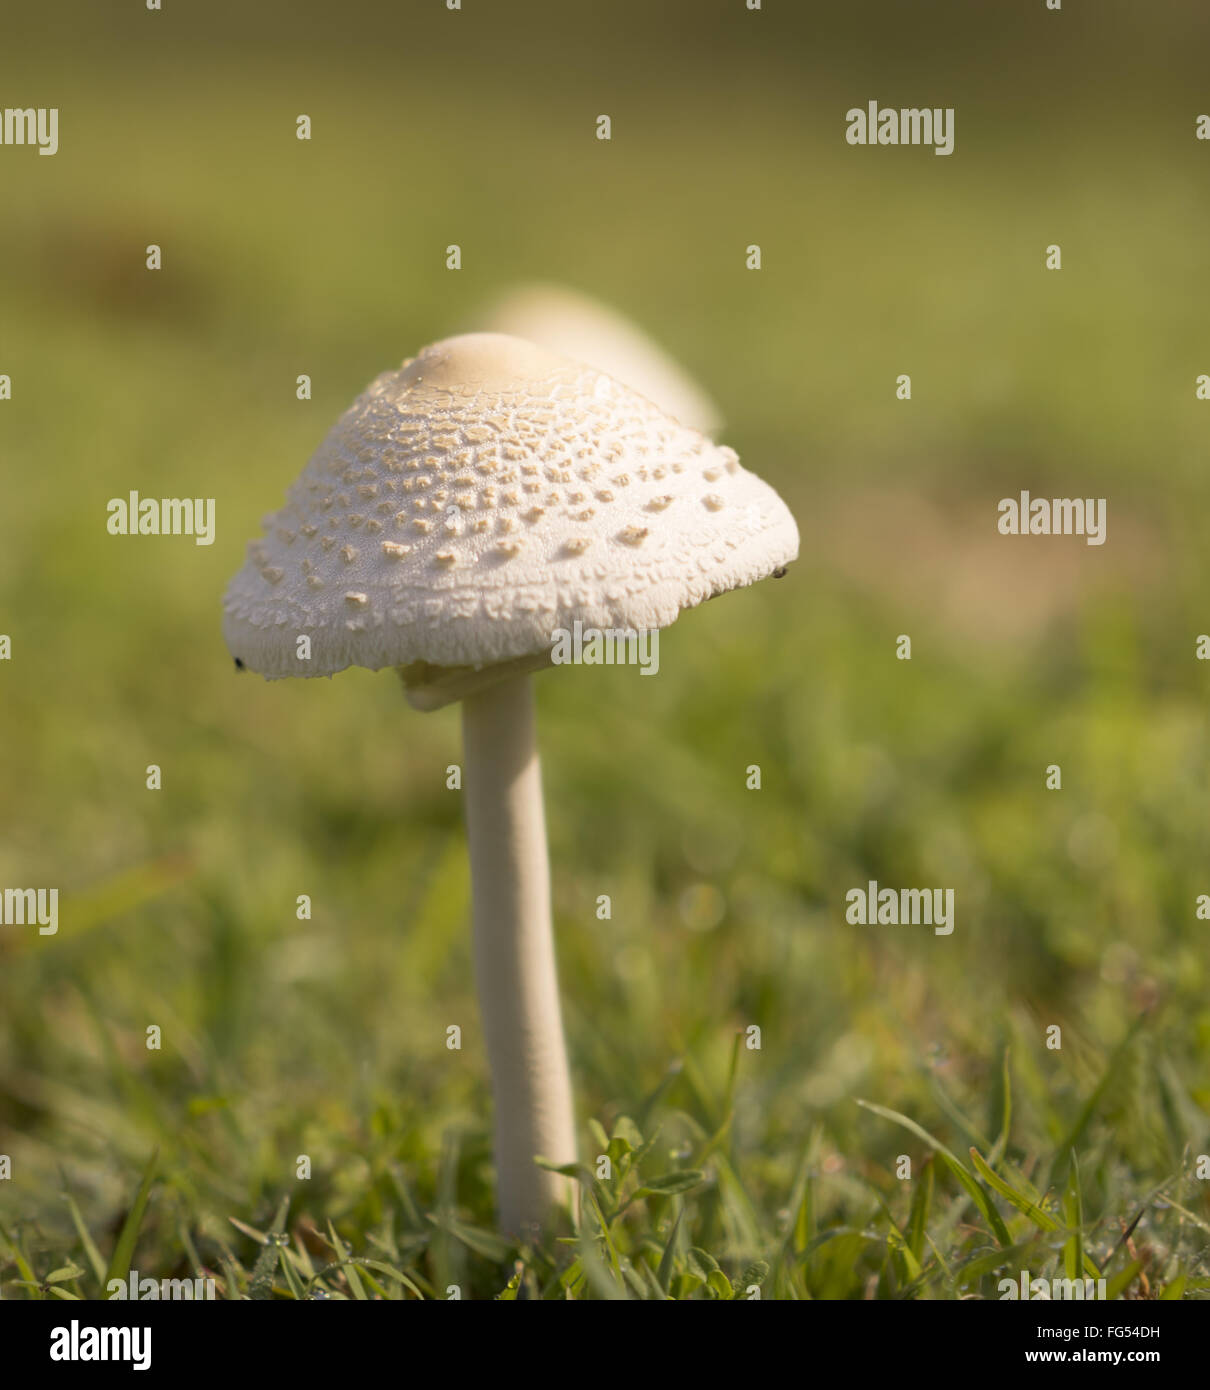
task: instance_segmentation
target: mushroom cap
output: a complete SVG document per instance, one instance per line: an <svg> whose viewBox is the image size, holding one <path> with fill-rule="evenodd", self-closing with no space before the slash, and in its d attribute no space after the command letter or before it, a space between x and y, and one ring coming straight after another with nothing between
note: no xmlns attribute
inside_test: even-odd
<svg viewBox="0 0 1210 1390"><path fill-rule="evenodd" d="M549 651L558 628L647 629L669 626L683 609L771 574L797 557L799 533L777 492L740 466L736 454L668 416L643 396L592 367L564 359L519 338L473 333L439 342L373 382L335 424L249 552L225 594L224 637L241 664L270 678L331 675L353 664L375 670L421 662L436 666L487 666ZM297 638L310 636L311 659L299 659Z"/></svg>
<svg viewBox="0 0 1210 1390"><path fill-rule="evenodd" d="M634 323L615 310L587 296L563 286L541 283L516 287L491 305L475 327L522 337L569 358L590 364L637 390L681 422L710 435L719 429L722 420L717 406L679 364Z"/></svg>

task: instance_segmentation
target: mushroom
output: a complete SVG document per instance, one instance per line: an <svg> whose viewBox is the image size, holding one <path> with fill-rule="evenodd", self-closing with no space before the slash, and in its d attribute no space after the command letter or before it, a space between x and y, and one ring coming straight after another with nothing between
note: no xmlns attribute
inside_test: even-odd
<svg viewBox="0 0 1210 1390"><path fill-rule="evenodd" d="M483 312L474 326L478 329L523 337L553 352L594 366L637 390L680 421L710 435L720 427L719 408L677 362L634 323L619 312L587 296L561 285L536 283L518 286L504 294Z"/></svg>
<svg viewBox="0 0 1210 1390"><path fill-rule="evenodd" d="M536 1156L564 1166L577 1158L572 1098L556 978L547 853L530 673L550 664L557 633L583 627L642 632L670 625L682 610L777 572L798 555L794 518L772 488L741 467L735 453L671 418L644 397L600 372L511 336L473 334L444 340L375 380L336 423L248 553L225 595L224 635L237 664L272 678L331 675L351 666L399 669L409 703L423 711L462 701L465 807L472 875L475 972L493 1088L499 1212L503 1230L521 1236L543 1226L570 1198L567 1180L534 1164ZM310 657L299 656L302 634L310 637Z"/></svg>

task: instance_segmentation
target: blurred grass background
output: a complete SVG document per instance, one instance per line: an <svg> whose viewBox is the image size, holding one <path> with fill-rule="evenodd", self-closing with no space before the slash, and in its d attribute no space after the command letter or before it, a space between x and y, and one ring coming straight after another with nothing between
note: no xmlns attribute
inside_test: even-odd
<svg viewBox="0 0 1210 1390"><path fill-rule="evenodd" d="M1192 389L1210 363L1207 305L1208 147L1197 142L1210 16L1199 4L845 6L593 3L242 5L220 0L203 8L54 4L28 14L0 60L3 104L60 106L60 153L0 148L0 368L14 383L0 410L0 628L14 643L0 676L4 754L0 883L62 888L60 935L0 927L0 1151L14 1158L0 1218L67 1244L64 1181L98 1230L119 1220L152 1145L163 1155L139 1269L174 1267L179 1224L217 1242L229 1216L264 1225L280 1196L353 1234L384 1218L386 1173L482 1226L492 1223L488 1096L469 961L468 882L459 798L443 782L460 749L457 711L415 715L387 675L270 684L234 674L218 628L223 586L332 421L376 373L470 322L484 302L521 280L565 282L635 316L721 403L725 441L784 494L801 525L804 552L789 577L688 614L664 636L658 681L623 670L561 670L538 681L563 996L581 1116L635 1114L667 1075L668 1132L716 1119L736 1028L761 1024L763 1050L742 1054L727 1150L745 1197L699 1208L720 1258L755 1258L782 1228L805 1161L819 1229L862 1222L873 1191L902 1206L894 1156L920 1147L853 1104L863 1095L966 1144L958 1118L996 1132L1005 1047L1016 1079L1010 1153L1028 1171L1067 1134L1134 1020L1147 1018L1081 1137L1081 1179L1102 1235L1210 1142L1207 925L1194 920L1195 895L1208 891L1206 667L1193 659L1206 611L1207 406ZM870 101L957 108L956 153L848 147L844 111ZM995 502L1020 492L1108 498L1108 543L999 537ZM956 889L955 934L846 925L843 894L867 881ZM106 501L129 493L217 498L217 543L107 535ZM878 1270L856 1259L797 1291L860 1296ZM1063 791L1044 790L1046 764L1062 764ZM1050 242L1063 246L1062 272L1042 270ZM164 247L162 272L143 269L148 243ZM597 114L612 115L612 142L593 139ZM912 635L912 662L893 659L897 634ZM448 1024L463 1026L464 1051L445 1051ZM311 1183L293 1181L298 1153L315 1164ZM894 399L898 373L912 374L913 401ZM145 790L147 764L163 766L163 791ZM1181 1200L1210 1217L1196 1183Z"/></svg>

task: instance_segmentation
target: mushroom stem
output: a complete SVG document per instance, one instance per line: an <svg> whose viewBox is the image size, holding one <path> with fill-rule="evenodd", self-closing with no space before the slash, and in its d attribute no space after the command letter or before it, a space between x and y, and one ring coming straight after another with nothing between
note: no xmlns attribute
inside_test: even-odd
<svg viewBox="0 0 1210 1390"><path fill-rule="evenodd" d="M518 1236L546 1223L555 1207L570 1203L570 1182L534 1164L535 1154L563 1165L576 1160L574 1114L559 1000L551 917L549 870L531 683L526 673L465 698L462 705L465 766L465 806L473 886L474 964L493 1089L500 1220L504 1231Z"/></svg>

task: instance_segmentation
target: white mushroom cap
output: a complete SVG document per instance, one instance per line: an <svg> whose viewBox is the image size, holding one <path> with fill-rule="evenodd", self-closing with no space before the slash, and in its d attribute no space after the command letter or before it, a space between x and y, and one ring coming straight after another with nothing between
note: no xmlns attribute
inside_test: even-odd
<svg viewBox="0 0 1210 1390"><path fill-rule="evenodd" d="M594 366L636 390L682 422L709 435L719 429L721 418L717 405L673 358L624 315L589 297L565 287L551 284L523 285L507 293L478 318L475 328L522 337L561 355Z"/></svg>
<svg viewBox="0 0 1210 1390"><path fill-rule="evenodd" d="M444 340L375 380L336 423L248 554L225 594L224 636L236 660L268 677L331 675L353 665L376 669L419 662L440 666L487 666L548 651L556 628L650 629L667 626L686 608L769 575L798 556L797 526L776 491L740 466L733 450L719 447L603 373L503 334L475 334ZM311 637L311 659L296 655L301 633Z"/></svg>

